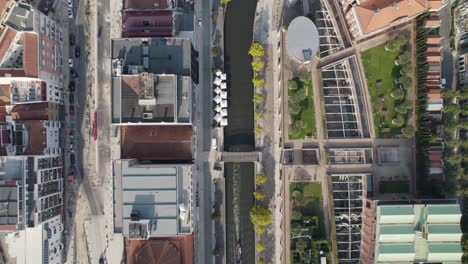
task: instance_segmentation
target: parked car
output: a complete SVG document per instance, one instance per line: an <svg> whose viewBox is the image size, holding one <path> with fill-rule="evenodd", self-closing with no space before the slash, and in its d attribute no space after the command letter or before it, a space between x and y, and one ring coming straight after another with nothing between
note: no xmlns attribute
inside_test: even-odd
<svg viewBox="0 0 468 264"><path fill-rule="evenodd" d="M69 98L69 102L70 104L74 104L75 100L74 102L74 97L73 93L70 93Z"/></svg>
<svg viewBox="0 0 468 264"><path fill-rule="evenodd" d="M70 72L71 77L73 78L77 78L78 77L77 72L73 69L71 69Z"/></svg>
<svg viewBox="0 0 468 264"><path fill-rule="evenodd" d="M70 69L71 68L73 67L73 59L70 58L68 61Z"/></svg>
<svg viewBox="0 0 468 264"><path fill-rule="evenodd" d="M69 113L70 115L74 115L75 112L73 111L75 111L74 106L75 105L70 105L69 108Z"/></svg>
<svg viewBox="0 0 468 264"><path fill-rule="evenodd" d="M78 58L80 57L80 48L81 47L77 46L75 48L75 57Z"/></svg>
<svg viewBox="0 0 468 264"><path fill-rule="evenodd" d="M74 153L74 144L69 144L69 151L70 153Z"/></svg>
<svg viewBox="0 0 468 264"><path fill-rule="evenodd" d="M70 156L70 162L73 166L75 163L75 155L72 153Z"/></svg>
<svg viewBox="0 0 468 264"><path fill-rule="evenodd" d="M68 10L68 17L71 19L73 19L73 13L72 8L69 7Z"/></svg>
<svg viewBox="0 0 468 264"><path fill-rule="evenodd" d="M69 84L69 90L70 92L74 92L75 90L75 82L74 81L70 81Z"/></svg>
<svg viewBox="0 0 468 264"><path fill-rule="evenodd" d="M69 37L69 43L71 46L75 44L75 38L73 34L70 34Z"/></svg>

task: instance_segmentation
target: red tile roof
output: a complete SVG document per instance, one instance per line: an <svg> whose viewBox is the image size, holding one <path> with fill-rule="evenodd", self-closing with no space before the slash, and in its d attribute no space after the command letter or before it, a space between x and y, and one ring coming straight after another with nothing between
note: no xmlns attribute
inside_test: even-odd
<svg viewBox="0 0 468 264"><path fill-rule="evenodd" d="M430 10L438 10L440 9L442 5L442 1L440 0L429 0L428 3Z"/></svg>
<svg viewBox="0 0 468 264"><path fill-rule="evenodd" d="M38 35L34 33L24 33L23 36L23 66L25 74L25 76L29 77L33 77L37 78L38 76Z"/></svg>
<svg viewBox="0 0 468 264"><path fill-rule="evenodd" d="M441 41L441 37L439 36L428 36L426 42L428 44L439 44L440 46Z"/></svg>
<svg viewBox="0 0 468 264"><path fill-rule="evenodd" d="M423 12L426 8L426 1L422 0L415 0L411 1L412 5L406 0L386 1L372 0L363 1L354 7L356 18L364 34L365 34L384 27L397 20L408 17L412 17ZM393 1L394 6L391 5Z"/></svg>
<svg viewBox="0 0 468 264"><path fill-rule="evenodd" d="M42 102L40 103L20 104L14 105L10 113L14 120L48 120L53 111L54 111L48 102Z"/></svg>
<svg viewBox="0 0 468 264"><path fill-rule="evenodd" d="M430 89L427 94L428 99L440 99L442 98L441 93L441 89Z"/></svg>
<svg viewBox="0 0 468 264"><path fill-rule="evenodd" d="M47 133L46 129L41 121L37 120L28 120L23 122L26 128L28 135L28 144L24 153L24 155L40 155L44 153L43 152L47 145Z"/></svg>
<svg viewBox="0 0 468 264"><path fill-rule="evenodd" d="M122 33L124 37L168 37L172 36L173 24L172 10L160 10L158 11L125 11L123 16L122 25Z"/></svg>
<svg viewBox="0 0 468 264"><path fill-rule="evenodd" d="M434 152L430 152L429 159L432 161L437 160L441 160L443 155L442 152L438 151L432 151Z"/></svg>
<svg viewBox="0 0 468 264"><path fill-rule="evenodd" d="M173 259L177 260L177 262L164 262L164 264L170 264L174 263L179 264L192 264L194 256L194 241L193 234L189 234L187 235L179 235L174 237L164 238L152 238L148 240L128 240L126 237L124 240L125 247L126 263L131 264L159 264L158 259L139 259L138 256L146 255L150 255L152 254L158 256L163 253L157 247L147 246L152 244L152 242L167 242L171 244L176 250L176 252L173 250L170 251L173 256ZM166 257L171 257L170 255Z"/></svg>
<svg viewBox="0 0 468 264"><path fill-rule="evenodd" d="M129 159L134 158L140 160L169 161L177 161L184 162L192 160L192 125L130 125L128 126L121 126L121 155L123 159Z"/></svg>
<svg viewBox="0 0 468 264"><path fill-rule="evenodd" d="M2 33L2 37L0 41L0 59L1 61L4 57L8 49L12 43L17 33L17 31L9 27L6 27L4 31Z"/></svg>

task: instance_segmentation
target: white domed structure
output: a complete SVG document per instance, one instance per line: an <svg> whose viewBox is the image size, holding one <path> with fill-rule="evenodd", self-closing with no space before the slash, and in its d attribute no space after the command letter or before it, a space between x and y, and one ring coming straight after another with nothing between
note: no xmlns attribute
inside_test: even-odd
<svg viewBox="0 0 468 264"><path fill-rule="evenodd" d="M292 57L297 60L305 64L310 62L319 50L319 34L317 29L314 23L308 18L304 16L299 16L294 19L289 25L287 31L286 41L286 45Z"/></svg>

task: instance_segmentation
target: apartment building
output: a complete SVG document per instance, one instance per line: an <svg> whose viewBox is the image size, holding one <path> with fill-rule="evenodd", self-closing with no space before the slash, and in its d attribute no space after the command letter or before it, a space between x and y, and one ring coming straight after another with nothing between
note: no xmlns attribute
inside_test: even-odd
<svg viewBox="0 0 468 264"><path fill-rule="evenodd" d="M434 11L438 11L442 6L442 0L399 0L387 1L365 0L340 0L340 3L343 7L343 11L351 34L355 40L366 38L380 34L394 27L410 21L427 10Z"/></svg>
<svg viewBox="0 0 468 264"><path fill-rule="evenodd" d="M57 103L63 103L63 29L55 21L23 2L14 2L8 1L9 8L3 9L0 7L0 10L4 10L2 17L0 32L0 78L7 78L2 83L8 83L10 78L13 78L16 83L20 86L22 81L26 83L39 80L45 82L45 90L46 100Z"/></svg>

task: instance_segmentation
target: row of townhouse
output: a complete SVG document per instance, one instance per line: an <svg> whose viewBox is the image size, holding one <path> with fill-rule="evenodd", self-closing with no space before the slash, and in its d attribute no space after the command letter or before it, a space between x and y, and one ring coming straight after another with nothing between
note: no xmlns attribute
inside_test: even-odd
<svg viewBox="0 0 468 264"><path fill-rule="evenodd" d="M429 114L431 124L432 132L437 138L437 140L431 144L429 152L430 166L429 173L432 179L443 179L443 163L442 159L443 155L443 136L442 117L443 99L442 94L445 87L445 79L441 78L441 63L442 59L441 52L441 37L438 32L441 23L438 12L431 12L429 16L425 21L425 26L431 30L426 41L427 46L426 57L428 64L428 68L427 77L425 85L427 92L427 110Z"/></svg>
<svg viewBox="0 0 468 264"><path fill-rule="evenodd" d="M17 263L63 263L63 246L62 241L63 225L62 221L63 207L63 153L61 142L63 142L63 128L62 118L64 97L63 58L63 27L48 16L35 9L25 1L0 1L0 232L5 233L8 250L11 258L15 258Z"/></svg>

